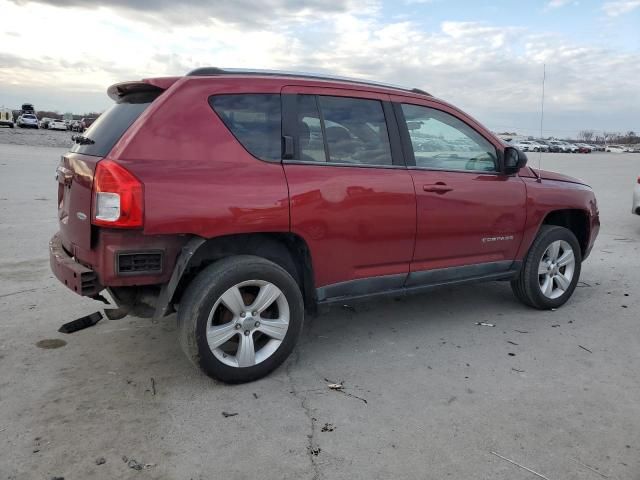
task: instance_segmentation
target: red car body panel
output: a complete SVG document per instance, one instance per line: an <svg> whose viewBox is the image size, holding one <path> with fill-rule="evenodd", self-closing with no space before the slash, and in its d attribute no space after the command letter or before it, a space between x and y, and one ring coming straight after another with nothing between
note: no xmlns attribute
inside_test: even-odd
<svg viewBox="0 0 640 480"><path fill-rule="evenodd" d="M413 251L416 226L416 201L411 177L405 169L385 169L332 166L287 164L285 168L291 196L291 230L302 237L308 244L312 257L317 287L362 278L404 273L408 273Z"/></svg>
<svg viewBox="0 0 640 480"><path fill-rule="evenodd" d="M289 201L287 184L282 165L258 160L245 150L208 104L208 98L217 92L245 91L246 85L241 90L236 83L223 81L212 83L202 79L175 82L170 89L148 108L116 145L107 157L120 163L144 183L145 209L144 235L192 234L208 238L230 234L261 232L289 232ZM271 82L259 83L251 90L257 93L279 93L281 85Z"/></svg>
<svg viewBox="0 0 640 480"><path fill-rule="evenodd" d="M599 213L593 192L588 186L578 183L554 180L543 180L539 183L535 177L523 177L527 190L527 220L523 234L523 240L516 257L522 259L526 254L546 216L551 212L562 210L576 210L584 213L588 219L588 238L583 258L587 256L592 248L600 228Z"/></svg>
<svg viewBox="0 0 640 480"><path fill-rule="evenodd" d="M106 157L128 169L144 186L144 228L128 230L98 228L77 216L78 212L91 215L93 171L100 158L68 153L61 161L59 200L64 200L69 175L73 181L73 195L60 211L60 241L70 258L95 271L102 286L163 284L168 281L182 246L193 236L209 239L233 234L275 232L300 235L310 250L316 288L357 279L506 260L522 260L547 214L556 210L577 209L589 216L589 249L600 227L592 189L558 174L544 173L549 179L539 183L534 173L526 167L519 175L425 170L408 167L364 167L266 162L253 157L240 143L208 104L209 96L221 93L307 93L350 96L423 105L444 110L473 127L501 151L506 147L477 121L445 102L422 95L376 86L360 86L329 80L230 75L211 77L192 77L149 79L142 81L166 90L132 124ZM160 275L118 276L114 268L116 251L159 249L164 250L164 269ZM60 280L73 278L74 270L67 267L69 260L55 247L51 265ZM453 189L443 194L424 191L423 186L442 182Z"/></svg>
<svg viewBox="0 0 640 480"><path fill-rule="evenodd" d="M415 184L418 207L418 226L416 244L411 270L416 271L509 260L515 260L526 219L526 193L523 180L516 176L421 170L411 170ZM443 184L452 190L443 193L427 192L423 188L435 184Z"/></svg>

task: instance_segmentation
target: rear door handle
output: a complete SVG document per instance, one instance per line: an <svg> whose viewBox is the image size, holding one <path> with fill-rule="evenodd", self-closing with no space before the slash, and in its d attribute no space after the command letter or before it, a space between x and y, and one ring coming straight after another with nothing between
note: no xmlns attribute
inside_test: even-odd
<svg viewBox="0 0 640 480"><path fill-rule="evenodd" d="M443 182L438 182L434 184L431 184L423 185L423 191L428 192L433 192L439 194L444 194L454 189Z"/></svg>

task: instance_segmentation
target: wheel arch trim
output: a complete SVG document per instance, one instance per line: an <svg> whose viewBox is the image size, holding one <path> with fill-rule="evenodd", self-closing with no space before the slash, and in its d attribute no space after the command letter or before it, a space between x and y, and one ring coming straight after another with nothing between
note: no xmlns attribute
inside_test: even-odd
<svg viewBox="0 0 640 480"><path fill-rule="evenodd" d="M156 321L172 312L172 305L176 296L184 286L189 277L188 272L195 266L235 255L256 255L274 262L286 270L300 286L305 303L305 307L311 311L315 311L317 300L314 279L312 260L308 246L302 237L290 232L256 232L254 233L216 237L207 239L202 237L192 237L182 248L169 281L162 286L157 300L153 319Z"/></svg>

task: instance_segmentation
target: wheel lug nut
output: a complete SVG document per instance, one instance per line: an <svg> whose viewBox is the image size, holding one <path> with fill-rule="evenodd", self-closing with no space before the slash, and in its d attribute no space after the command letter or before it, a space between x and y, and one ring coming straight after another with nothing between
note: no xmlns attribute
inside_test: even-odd
<svg viewBox="0 0 640 480"><path fill-rule="evenodd" d="M242 328L241 324L238 323L235 325L235 329L238 330Z"/></svg>
<svg viewBox="0 0 640 480"><path fill-rule="evenodd" d="M244 333L245 336L247 336L251 333L250 332L249 330L245 330Z"/></svg>
<svg viewBox="0 0 640 480"><path fill-rule="evenodd" d="M253 313L252 311L252 316L254 316L254 317L258 315L258 314L255 310Z"/></svg>
<svg viewBox="0 0 640 480"><path fill-rule="evenodd" d="M255 324L255 326L256 328L260 326L260 322L256 321Z"/></svg>
<svg viewBox="0 0 640 480"><path fill-rule="evenodd" d="M244 318L246 315L246 313L245 312L241 312L240 317Z"/></svg>

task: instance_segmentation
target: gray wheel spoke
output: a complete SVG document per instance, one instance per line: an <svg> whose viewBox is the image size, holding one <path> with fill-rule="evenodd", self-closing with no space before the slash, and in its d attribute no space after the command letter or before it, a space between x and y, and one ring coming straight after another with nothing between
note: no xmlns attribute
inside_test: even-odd
<svg viewBox="0 0 640 480"><path fill-rule="evenodd" d="M250 309L259 313L264 312L267 308L273 304L282 293L276 286L270 283L268 283L261 287L259 292L255 300L251 306Z"/></svg>
<svg viewBox="0 0 640 480"><path fill-rule="evenodd" d="M270 320L260 319L260 325L256 330L265 334L274 339L282 341L285 337L286 333L288 329L288 322L280 319L274 320Z"/></svg>
<svg viewBox="0 0 640 480"><path fill-rule="evenodd" d="M228 290L222 295L221 300L224 305L235 315L233 316L239 316L246 308L245 304L239 289L236 285Z"/></svg>
<svg viewBox="0 0 640 480"><path fill-rule="evenodd" d="M570 248L569 250L565 250L561 256L557 259L557 265L561 267L565 266L574 261L574 256L573 252Z"/></svg>
<svg viewBox="0 0 640 480"><path fill-rule="evenodd" d="M541 287L542 292L545 296L550 297L553 289L553 282L551 276L547 275L545 278L544 282Z"/></svg>
<svg viewBox="0 0 640 480"><path fill-rule="evenodd" d="M539 275L546 275L548 272L548 265L546 262L542 261L539 263L538 274Z"/></svg>
<svg viewBox="0 0 640 480"><path fill-rule="evenodd" d="M556 241L552 243L551 244L547 251L550 259L554 262L557 260L559 254L560 246L560 241Z"/></svg>
<svg viewBox="0 0 640 480"><path fill-rule="evenodd" d="M211 348L217 348L219 347L231 339L237 332L234 327L235 327L234 322L229 323L217 326L212 326L208 328L206 334L208 343Z"/></svg>
<svg viewBox="0 0 640 480"><path fill-rule="evenodd" d="M237 351L236 356L236 360L239 367L247 367L255 365L255 347L252 334L246 335L242 334L244 335L240 335L240 340Z"/></svg>
<svg viewBox="0 0 640 480"><path fill-rule="evenodd" d="M554 278L559 288L565 291L568 289L571 282L570 281L564 274L560 273L558 273Z"/></svg>

